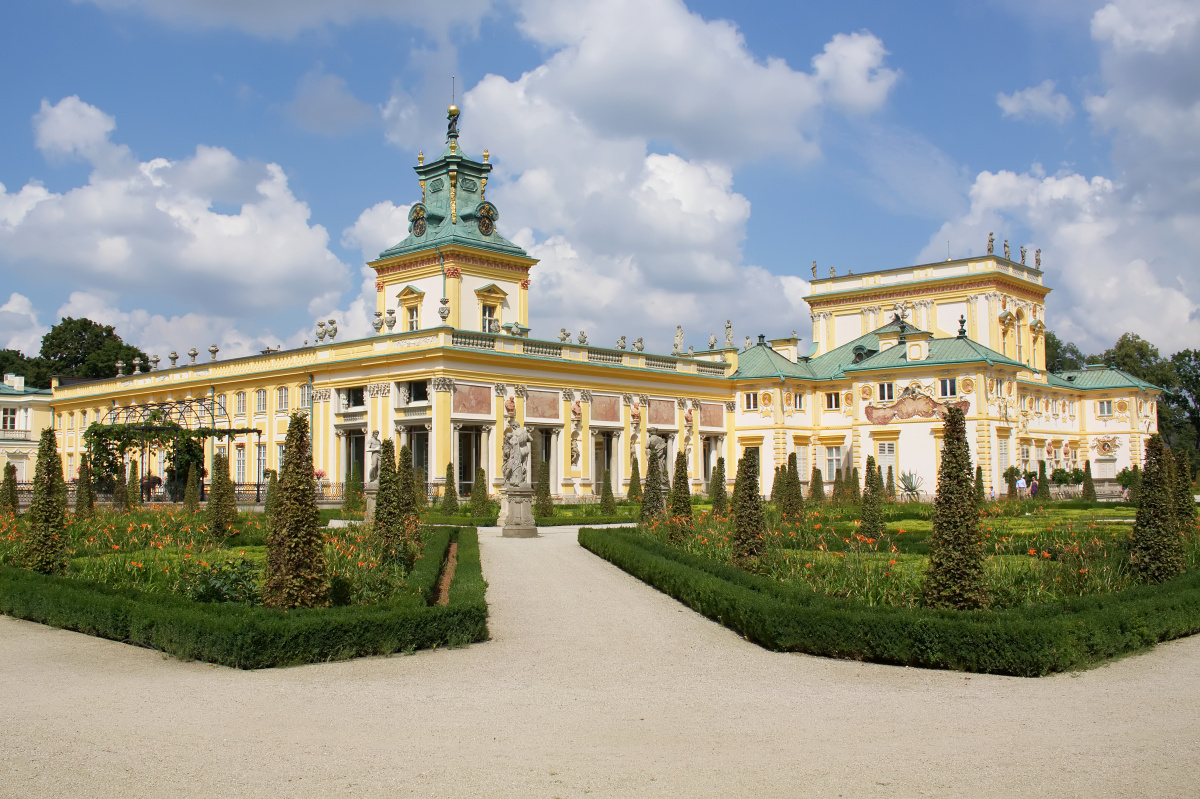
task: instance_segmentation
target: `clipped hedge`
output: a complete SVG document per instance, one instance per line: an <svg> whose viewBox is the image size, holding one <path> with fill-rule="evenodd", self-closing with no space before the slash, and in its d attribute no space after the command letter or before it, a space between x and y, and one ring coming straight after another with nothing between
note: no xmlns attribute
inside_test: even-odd
<svg viewBox="0 0 1200 799"><path fill-rule="evenodd" d="M1115 594L1084 597L1039 606L998 611L952 611L906 608L873 607L857 602L828 597L686 553L631 531L580 529L579 544L640 579L768 649L904 665L1023 676L1037 676L1091 666L1102 661L1200 631L1200 569L1156 586L1142 586Z"/></svg>
<svg viewBox="0 0 1200 799"><path fill-rule="evenodd" d="M624 515L598 516L581 516L573 517L569 516L541 517L535 517L535 522L538 527L569 526L578 525L621 524L635 525L639 522L635 517Z"/></svg>
<svg viewBox="0 0 1200 799"><path fill-rule="evenodd" d="M476 531L469 529L435 531L409 579L409 587L431 601L448 542L458 540L458 563L447 607L429 606L406 595L393 603L370 606L300 609L285 612L256 606L198 603L177 596L114 588L64 577L49 577L24 570L0 566L0 613L113 640L144 645L179 657L247 669L295 665L442 646L462 645L487 639L487 612Z"/></svg>

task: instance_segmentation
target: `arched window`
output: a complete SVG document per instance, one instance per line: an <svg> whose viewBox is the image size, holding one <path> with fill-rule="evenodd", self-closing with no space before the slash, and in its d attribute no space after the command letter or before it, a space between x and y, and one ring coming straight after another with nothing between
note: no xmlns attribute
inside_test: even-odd
<svg viewBox="0 0 1200 799"><path fill-rule="evenodd" d="M1023 312L1018 312L1016 316L1015 331L1016 360L1021 363L1025 363L1024 356L1024 317Z"/></svg>
<svg viewBox="0 0 1200 799"><path fill-rule="evenodd" d="M307 409L311 407L312 388L310 384L302 384L299 388L299 407Z"/></svg>
<svg viewBox="0 0 1200 799"><path fill-rule="evenodd" d="M266 413L267 409L267 393L265 389L260 389L256 391L256 413Z"/></svg>
<svg viewBox="0 0 1200 799"><path fill-rule="evenodd" d="M288 387L279 387L277 390L277 411L286 411L288 408Z"/></svg>
<svg viewBox="0 0 1200 799"><path fill-rule="evenodd" d="M246 393L242 391L236 393L235 402L236 402L235 409L236 414L241 415L245 415L246 411Z"/></svg>

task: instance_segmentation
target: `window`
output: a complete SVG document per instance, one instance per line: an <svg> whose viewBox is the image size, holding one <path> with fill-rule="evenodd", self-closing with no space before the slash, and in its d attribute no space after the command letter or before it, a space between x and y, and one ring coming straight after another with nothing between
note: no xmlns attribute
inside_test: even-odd
<svg viewBox="0 0 1200 799"><path fill-rule="evenodd" d="M1005 438L999 438L997 442L997 455L998 463L1001 474L1009 467L1009 439Z"/></svg>
<svg viewBox="0 0 1200 799"><path fill-rule="evenodd" d="M837 392L827 392L825 395L825 410L840 410L840 394Z"/></svg>
<svg viewBox="0 0 1200 799"><path fill-rule="evenodd" d="M227 416L227 397L224 393L217 396L217 416Z"/></svg>
<svg viewBox="0 0 1200 799"><path fill-rule="evenodd" d="M244 446L239 445L236 450L236 482L241 483L246 482L246 455Z"/></svg>
<svg viewBox="0 0 1200 799"><path fill-rule="evenodd" d="M288 387L279 387L277 390L277 398L276 407L277 411L285 411L289 408L288 401Z"/></svg>
<svg viewBox="0 0 1200 799"><path fill-rule="evenodd" d="M1030 459L1030 446L1026 444L1020 445L1020 459L1023 463L1027 463Z"/></svg>
<svg viewBox="0 0 1200 799"><path fill-rule="evenodd" d="M408 403L423 403L429 401L427 381L410 381L407 385Z"/></svg>
<svg viewBox="0 0 1200 799"><path fill-rule="evenodd" d="M285 452L285 448L283 443L277 443L277 453L276 470L281 469L284 459Z"/></svg>
<svg viewBox="0 0 1200 799"><path fill-rule="evenodd" d="M0 429L7 430L17 430L17 409L13 408L4 408L2 411L2 417L0 417Z"/></svg>
<svg viewBox="0 0 1200 799"><path fill-rule="evenodd" d="M1024 353L1022 323L1024 318L1018 313L1016 324L1015 335L1016 349L1017 355L1016 360L1024 364Z"/></svg>
<svg viewBox="0 0 1200 799"><path fill-rule="evenodd" d="M222 457L227 457L227 446L218 446L216 449L217 454Z"/></svg>
<svg viewBox="0 0 1200 799"><path fill-rule="evenodd" d="M486 332L492 332L492 325L496 318L496 306L492 304L482 304L481 309L481 331Z"/></svg>
<svg viewBox="0 0 1200 799"><path fill-rule="evenodd" d="M246 396L245 392L238 392L235 399L236 403L236 413L239 415L245 415L246 411Z"/></svg>
<svg viewBox="0 0 1200 799"><path fill-rule="evenodd" d="M361 387L350 388L345 390L344 400L346 408L361 407L365 406L365 389Z"/></svg>
<svg viewBox="0 0 1200 799"><path fill-rule="evenodd" d="M412 305L407 308L407 330L411 331L415 331L420 328L419 319L419 306L415 305Z"/></svg>
<svg viewBox="0 0 1200 799"><path fill-rule="evenodd" d="M61 413L57 415L57 428L62 431L63 427L63 416Z"/></svg>
<svg viewBox="0 0 1200 799"><path fill-rule="evenodd" d="M797 472L801 480L808 481L810 474L808 463L808 447L804 445L796 446L797 466Z"/></svg>
<svg viewBox="0 0 1200 799"><path fill-rule="evenodd" d="M890 382L878 383L878 401L892 401L894 398L894 383Z"/></svg>
<svg viewBox="0 0 1200 799"><path fill-rule="evenodd" d="M841 468L842 454L842 449L839 445L838 447L826 447L826 470L823 479L832 479L837 470Z"/></svg>
<svg viewBox="0 0 1200 799"><path fill-rule="evenodd" d="M943 378L939 380L940 397L953 397L957 396L957 391L956 378Z"/></svg>
<svg viewBox="0 0 1200 799"><path fill-rule="evenodd" d="M260 389L255 392L256 402L256 413L266 413L267 409L267 393L265 389Z"/></svg>
<svg viewBox="0 0 1200 799"><path fill-rule="evenodd" d="M753 411L758 409L758 394L755 392L745 392L743 395L743 409L747 411Z"/></svg>
<svg viewBox="0 0 1200 799"><path fill-rule="evenodd" d="M1097 402L1098 414L1100 416L1113 416L1113 404L1112 400L1102 400Z"/></svg>
<svg viewBox="0 0 1200 799"><path fill-rule="evenodd" d="M302 384L299 388L299 407L305 409L310 408L312 403L312 386L309 384Z"/></svg>
<svg viewBox="0 0 1200 799"><path fill-rule="evenodd" d="M793 396L793 407L798 411L804 411L804 392L796 391Z"/></svg>
<svg viewBox="0 0 1200 799"><path fill-rule="evenodd" d="M74 429L75 423L75 419L74 412L68 412L67 417L67 425L68 429Z"/></svg>
<svg viewBox="0 0 1200 799"><path fill-rule="evenodd" d="M893 477L895 477L896 453L896 442L884 442L882 441L877 443L877 464L884 478L886 478L889 467L893 469Z"/></svg>
<svg viewBox="0 0 1200 799"><path fill-rule="evenodd" d="M267 466L267 444L256 444L256 451L255 481L260 482L263 480Z"/></svg>
<svg viewBox="0 0 1200 799"><path fill-rule="evenodd" d="M67 457L67 475L69 480L75 477L75 455L69 453Z"/></svg>

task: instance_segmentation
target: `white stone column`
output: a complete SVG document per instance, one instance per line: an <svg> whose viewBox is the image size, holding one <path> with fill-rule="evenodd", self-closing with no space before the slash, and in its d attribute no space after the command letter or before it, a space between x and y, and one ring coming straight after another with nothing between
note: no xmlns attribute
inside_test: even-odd
<svg viewBox="0 0 1200 799"><path fill-rule="evenodd" d="M492 476L495 472L495 466L493 462L493 457L490 445L490 434L492 429L492 425L482 425L480 439L481 460L485 475L485 489L490 489Z"/></svg>

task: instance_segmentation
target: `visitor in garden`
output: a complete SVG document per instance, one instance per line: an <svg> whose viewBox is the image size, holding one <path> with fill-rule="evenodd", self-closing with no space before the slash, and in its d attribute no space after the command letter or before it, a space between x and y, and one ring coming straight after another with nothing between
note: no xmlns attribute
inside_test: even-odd
<svg viewBox="0 0 1200 799"><path fill-rule="evenodd" d="M1018 492L1018 496L1023 498L1026 494L1027 485L1023 474L1018 478L1015 484Z"/></svg>
<svg viewBox="0 0 1200 799"><path fill-rule="evenodd" d="M1030 498L1036 499L1038 491L1038 485L1037 478L1035 477L1031 479L1030 488Z"/></svg>

